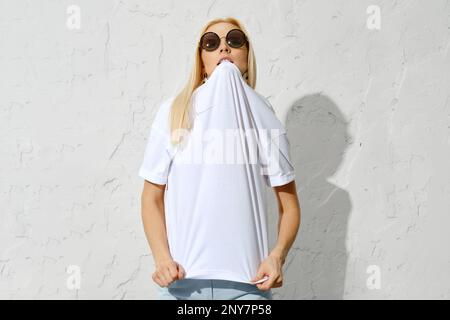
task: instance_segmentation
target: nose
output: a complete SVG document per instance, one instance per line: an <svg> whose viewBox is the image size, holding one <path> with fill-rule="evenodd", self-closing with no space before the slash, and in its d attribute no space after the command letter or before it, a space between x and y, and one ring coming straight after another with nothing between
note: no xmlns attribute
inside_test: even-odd
<svg viewBox="0 0 450 320"><path fill-rule="evenodd" d="M226 52L230 52L231 50L227 43L225 35L224 37L220 38L220 47L219 45L220 51L221 53L225 51ZM224 39L223 41L221 40Z"/></svg>

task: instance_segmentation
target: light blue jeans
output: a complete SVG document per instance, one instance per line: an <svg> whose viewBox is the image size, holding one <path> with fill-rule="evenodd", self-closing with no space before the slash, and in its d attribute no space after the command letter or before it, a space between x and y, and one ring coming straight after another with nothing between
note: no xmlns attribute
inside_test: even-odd
<svg viewBox="0 0 450 320"><path fill-rule="evenodd" d="M167 287L158 287L158 299L161 300L273 300L272 293L270 289L266 291L260 289L255 285L241 282L213 279L192 279L182 279L174 281Z"/></svg>

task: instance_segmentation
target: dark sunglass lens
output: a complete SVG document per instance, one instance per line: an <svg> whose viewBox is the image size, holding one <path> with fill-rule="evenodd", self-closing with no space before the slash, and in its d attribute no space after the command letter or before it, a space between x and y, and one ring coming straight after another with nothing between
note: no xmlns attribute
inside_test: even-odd
<svg viewBox="0 0 450 320"><path fill-rule="evenodd" d="M244 45L246 40L245 35L243 32L237 29L234 29L228 33L227 40L227 42L231 47L238 48Z"/></svg>
<svg viewBox="0 0 450 320"><path fill-rule="evenodd" d="M201 43L201 47L206 50L209 51L215 50L219 45L220 44L220 40L217 35L216 35L213 33L207 33L203 35Z"/></svg>

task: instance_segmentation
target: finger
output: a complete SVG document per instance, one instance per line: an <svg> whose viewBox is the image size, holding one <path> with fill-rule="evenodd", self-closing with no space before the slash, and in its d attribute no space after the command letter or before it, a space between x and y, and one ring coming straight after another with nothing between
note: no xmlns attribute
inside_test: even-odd
<svg viewBox="0 0 450 320"><path fill-rule="evenodd" d="M159 285L159 280L154 272L152 275L152 280Z"/></svg>
<svg viewBox="0 0 450 320"><path fill-rule="evenodd" d="M160 278L162 279L165 284L165 286L167 286L169 285L171 281L170 274L166 266L159 274Z"/></svg>
<svg viewBox="0 0 450 320"><path fill-rule="evenodd" d="M269 275L269 279L262 283L258 284L257 283L258 288L262 290L267 290L271 288L275 281L272 276Z"/></svg>
<svg viewBox="0 0 450 320"><path fill-rule="evenodd" d="M257 274L252 280L251 278L251 282L255 282L263 278L264 274L264 271L262 269L258 269Z"/></svg>
<svg viewBox="0 0 450 320"><path fill-rule="evenodd" d="M185 276L185 272L184 268L180 265L178 265L178 277L179 279L183 279Z"/></svg>
<svg viewBox="0 0 450 320"><path fill-rule="evenodd" d="M178 264L176 263L172 263L174 264L170 264L168 268L171 279L172 280L177 279L178 275Z"/></svg>
<svg viewBox="0 0 450 320"><path fill-rule="evenodd" d="M159 273L159 275L158 276L161 281L163 287L168 287L169 283L169 282L164 275L165 274Z"/></svg>
<svg viewBox="0 0 450 320"><path fill-rule="evenodd" d="M165 285L164 286L164 282L161 278L156 272L153 277L155 281L160 287L164 287Z"/></svg>
<svg viewBox="0 0 450 320"><path fill-rule="evenodd" d="M173 267L169 266L167 268L166 266L165 270L164 275L168 282L168 284L172 283L175 279L176 281L176 268L175 271L175 278L173 275Z"/></svg>
<svg viewBox="0 0 450 320"><path fill-rule="evenodd" d="M279 278L274 284L274 285L272 286L277 288L282 286L283 284L283 280Z"/></svg>

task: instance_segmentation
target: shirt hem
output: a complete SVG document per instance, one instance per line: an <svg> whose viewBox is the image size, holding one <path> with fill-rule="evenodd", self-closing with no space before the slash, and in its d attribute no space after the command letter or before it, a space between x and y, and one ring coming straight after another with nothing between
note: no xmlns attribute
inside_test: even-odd
<svg viewBox="0 0 450 320"><path fill-rule="evenodd" d="M221 280L225 280L239 282L249 284L253 284L252 282L248 280L244 280L239 276L234 273L227 270L215 269L202 269L192 273L192 272L187 274L185 278L188 279L192 278L193 279L206 279Z"/></svg>
<svg viewBox="0 0 450 320"><path fill-rule="evenodd" d="M163 178L157 175L153 174L146 170L142 168L139 171L139 176L144 179L153 183L163 185L167 183L167 178Z"/></svg>
<svg viewBox="0 0 450 320"><path fill-rule="evenodd" d="M278 177L270 177L269 179L269 183L271 187L279 186L284 185L294 180L295 178L295 173L294 172Z"/></svg>

